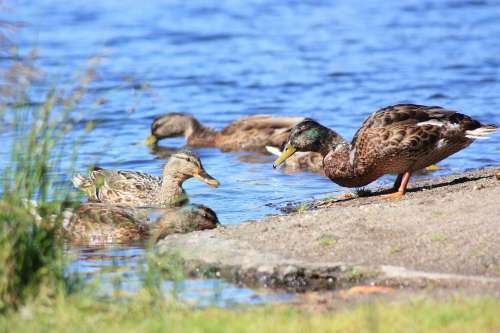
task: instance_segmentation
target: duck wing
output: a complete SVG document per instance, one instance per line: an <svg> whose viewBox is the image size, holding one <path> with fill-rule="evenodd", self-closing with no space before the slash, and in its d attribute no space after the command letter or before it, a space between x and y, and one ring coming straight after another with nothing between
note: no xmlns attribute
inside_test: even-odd
<svg viewBox="0 0 500 333"><path fill-rule="evenodd" d="M304 119L304 117L275 117L271 115L254 115L243 117L233 122L227 126L221 132L227 134L232 134L238 131L244 131L254 129L264 129L268 128L277 129L286 129L291 128Z"/></svg>
<svg viewBox="0 0 500 333"><path fill-rule="evenodd" d="M112 170L97 168L89 174L89 178L94 186L95 190L95 198L100 202L132 204L141 204L153 195L154 198L161 186L161 178L140 172L117 170Z"/></svg>
<svg viewBox="0 0 500 333"><path fill-rule="evenodd" d="M241 118L225 127L219 134L217 139L219 147L225 150L231 150L240 149L253 150L264 149L265 145L277 146L281 146L282 143L287 140L290 129L305 118L301 117L274 117L270 115L254 115Z"/></svg>
<svg viewBox="0 0 500 333"><path fill-rule="evenodd" d="M427 106L411 104L399 104L380 109L368 117L355 135L352 141L351 162L361 169L377 164L392 163L398 163L402 169L415 164L417 160L431 161L436 162L448 156L470 144L475 134L482 135L477 130L486 126L466 115L437 106Z"/></svg>
<svg viewBox="0 0 500 333"><path fill-rule="evenodd" d="M464 133L468 130L474 130L482 126L479 122L466 115L437 106L427 106L412 104L398 104L380 109L368 117L356 133L352 141L354 145L365 132L375 128L406 127L413 127L417 125L421 126L426 125L432 125L447 131L455 132L460 131Z"/></svg>
<svg viewBox="0 0 500 333"><path fill-rule="evenodd" d="M112 205L104 203L85 203L74 209L64 225L64 232L72 242L83 242L97 244L121 241L127 241L141 239L147 237L149 231L149 227L146 219L139 214L139 210L126 206Z"/></svg>

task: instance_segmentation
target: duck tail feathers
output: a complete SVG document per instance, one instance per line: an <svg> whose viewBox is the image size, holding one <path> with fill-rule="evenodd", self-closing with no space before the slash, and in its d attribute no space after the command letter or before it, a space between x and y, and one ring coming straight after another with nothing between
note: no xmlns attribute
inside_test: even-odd
<svg viewBox="0 0 500 333"><path fill-rule="evenodd" d="M82 188L87 183L87 179L79 174L77 174L77 175L73 177L72 181L75 188Z"/></svg>
<svg viewBox="0 0 500 333"><path fill-rule="evenodd" d="M482 126L473 130L467 130L465 133L467 138L474 139L486 139L492 134L499 129L496 125L482 125Z"/></svg>
<svg viewBox="0 0 500 333"><path fill-rule="evenodd" d="M273 155L279 156L281 153L280 149L276 147L270 146L265 146L265 147L267 151L268 152Z"/></svg>

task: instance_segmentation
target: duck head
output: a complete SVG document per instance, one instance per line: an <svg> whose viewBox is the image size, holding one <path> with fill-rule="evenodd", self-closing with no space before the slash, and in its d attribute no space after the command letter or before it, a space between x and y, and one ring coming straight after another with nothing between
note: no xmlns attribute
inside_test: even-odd
<svg viewBox="0 0 500 333"><path fill-rule="evenodd" d="M164 175L172 175L182 181L186 180L193 177L203 182L212 187L217 187L220 185L219 181L207 173L202 164L198 156L194 152L184 149L171 156L164 168Z"/></svg>
<svg viewBox="0 0 500 333"><path fill-rule="evenodd" d="M167 138L183 136L188 137L200 126L199 122L190 114L186 113L168 113L154 119L154 120L151 126L151 134L144 142L148 145L156 145L159 140Z"/></svg>
<svg viewBox="0 0 500 333"><path fill-rule="evenodd" d="M330 145L341 139L337 134L328 128L311 119L306 118L291 129L289 136L282 149L281 155L277 158L273 164L274 169L283 163L297 151L308 152L317 152L325 154Z"/></svg>
<svg viewBox="0 0 500 333"><path fill-rule="evenodd" d="M156 241L161 239L168 235L175 233L185 233L216 228L220 224L216 213L211 209L203 205L197 204L190 204L174 210L171 210L161 216L156 222L152 231L152 236Z"/></svg>

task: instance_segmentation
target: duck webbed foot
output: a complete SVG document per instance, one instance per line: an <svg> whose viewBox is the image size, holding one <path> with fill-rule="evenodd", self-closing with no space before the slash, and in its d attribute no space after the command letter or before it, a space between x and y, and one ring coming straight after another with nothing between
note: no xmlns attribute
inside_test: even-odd
<svg viewBox="0 0 500 333"><path fill-rule="evenodd" d="M342 193L336 196L336 199L341 200L347 200L354 199L355 197L355 195L353 193L345 192L346 193Z"/></svg>
<svg viewBox="0 0 500 333"><path fill-rule="evenodd" d="M380 195L379 198L382 200L395 200L400 198L404 196L404 193L397 191L392 193Z"/></svg>
<svg viewBox="0 0 500 333"><path fill-rule="evenodd" d="M396 192L391 193L382 195L379 196L380 199L385 200L393 200L398 199L404 196L411 176L411 173L412 172L408 171L403 174L399 174L395 182L394 187L393 187Z"/></svg>

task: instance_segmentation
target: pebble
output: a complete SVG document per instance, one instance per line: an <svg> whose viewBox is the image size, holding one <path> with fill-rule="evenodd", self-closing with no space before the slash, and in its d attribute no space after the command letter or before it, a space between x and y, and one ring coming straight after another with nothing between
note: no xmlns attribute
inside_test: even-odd
<svg viewBox="0 0 500 333"><path fill-rule="evenodd" d="M298 270L296 266L290 265L282 269L282 274L285 276L289 275L293 275L297 274Z"/></svg>
<svg viewBox="0 0 500 333"><path fill-rule="evenodd" d="M480 190L485 188L485 185L483 184L478 184L480 185L475 185L473 188L473 190Z"/></svg>

